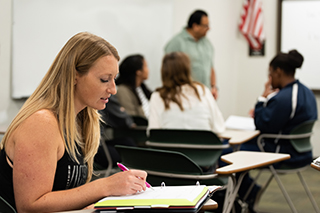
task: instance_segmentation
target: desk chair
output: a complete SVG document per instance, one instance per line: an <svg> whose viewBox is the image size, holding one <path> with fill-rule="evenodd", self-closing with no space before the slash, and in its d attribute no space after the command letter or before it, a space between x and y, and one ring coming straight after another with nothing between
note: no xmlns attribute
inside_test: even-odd
<svg viewBox="0 0 320 213"><path fill-rule="evenodd" d="M113 131L113 138L128 137L133 139L138 146L143 146L147 140L146 127L138 126L135 128L114 128Z"/></svg>
<svg viewBox="0 0 320 213"><path fill-rule="evenodd" d="M102 177L107 177L112 174L117 172L118 171L119 171L117 167L113 167L113 161L112 159L108 148L103 137L100 140L100 146L101 146L108 161L108 166L106 167L100 165L99 163L95 162L94 163L94 171L102 175Z"/></svg>
<svg viewBox="0 0 320 213"><path fill-rule="evenodd" d="M98 164L96 161L94 164L94 169L104 177L106 177L118 171L119 171L118 167L113 167L114 163L111 156L108 146L107 146L105 141L109 139L124 138L132 138L136 145L141 146L145 145L144 144L147 139L146 131L146 127L137 127L132 129L126 128L107 128L101 135L100 146L101 146L108 161L108 165L107 168Z"/></svg>
<svg viewBox="0 0 320 213"><path fill-rule="evenodd" d="M312 134L312 130L315 120L311 120L303 123L293 129L288 135L270 134L262 134L257 138L257 143L261 151L264 152L264 149L262 144L264 138L288 139L297 152L302 153L302 152L311 151L312 149L310 138ZM268 186L272 179L274 177L286 200L292 211L293 212L297 212L293 204L278 175L283 174L295 173L298 175L301 182L316 212L320 212L320 211L301 173L305 169L310 166L308 165L301 167L296 166L292 165L288 166L289 165L283 165L280 169L275 169L272 164L268 167L272 174L261 190L264 192ZM260 175L262 171L261 169L256 177L254 182L256 182ZM245 197L246 198L250 192L252 187L250 187Z"/></svg>
<svg viewBox="0 0 320 213"><path fill-rule="evenodd" d="M0 196L0 213L16 213L15 209L5 200Z"/></svg>
<svg viewBox="0 0 320 213"><path fill-rule="evenodd" d="M184 154L194 161L198 165L203 168L211 167L216 164L221 154L223 149L230 147L228 144L223 144L216 134L211 131L199 130L168 129L150 129L148 140L146 143L146 146L157 149L162 149L180 152Z"/></svg>
<svg viewBox="0 0 320 213"><path fill-rule="evenodd" d="M227 176L219 176L214 173L209 174L205 174L199 166L191 159L182 153L173 151L156 149L141 147L130 147L126 146L116 145L116 148L120 154L123 164L130 169L138 169L146 171L148 174L147 181L152 185L156 186L160 186L163 181L167 185L193 185L197 183L198 180L200 184L209 185L226 185L227 180Z"/></svg>
<svg viewBox="0 0 320 213"><path fill-rule="evenodd" d="M145 117L137 116L132 116L132 118L134 122L137 126L142 126L147 127L148 125L148 121Z"/></svg>

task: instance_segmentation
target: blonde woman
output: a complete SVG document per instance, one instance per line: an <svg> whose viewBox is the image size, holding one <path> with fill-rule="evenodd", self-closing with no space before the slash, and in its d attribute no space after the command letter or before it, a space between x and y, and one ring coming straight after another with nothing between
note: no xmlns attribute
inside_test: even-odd
<svg viewBox="0 0 320 213"><path fill-rule="evenodd" d="M165 55L162 62L161 74L162 78L162 87L158 88L152 95L150 101L150 112L148 129L160 128L175 129L208 130L219 134L225 130L225 126L223 117L213 96L209 89L202 84L192 80L191 76L190 61L188 56L181 52L173 52Z"/></svg>
<svg viewBox="0 0 320 213"><path fill-rule="evenodd" d="M146 172L137 170L118 173L112 176L89 182L93 172L93 159L98 149L100 133L99 126L99 115L96 111L104 109L110 96L116 94L116 89L114 79L118 73L118 65L119 57L116 49L102 38L89 33L78 33L69 40L58 54L50 68L40 84L21 109L10 125L1 143L0 166L0 195L19 212L51 212L81 209L94 203L105 196L132 194L145 189Z"/></svg>

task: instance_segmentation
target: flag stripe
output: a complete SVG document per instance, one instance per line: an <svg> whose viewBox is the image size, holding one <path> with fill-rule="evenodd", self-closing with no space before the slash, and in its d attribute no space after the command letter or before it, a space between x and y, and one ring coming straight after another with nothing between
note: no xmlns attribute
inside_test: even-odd
<svg viewBox="0 0 320 213"><path fill-rule="evenodd" d="M265 40L263 21L262 2L262 0L245 0L243 6L242 15L241 13L239 28L241 32L249 43L252 48L256 49L260 49L262 46L262 44Z"/></svg>

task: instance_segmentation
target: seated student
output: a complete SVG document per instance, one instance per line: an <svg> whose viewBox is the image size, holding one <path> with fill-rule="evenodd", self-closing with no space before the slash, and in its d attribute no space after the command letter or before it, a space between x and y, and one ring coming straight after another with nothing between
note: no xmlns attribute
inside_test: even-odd
<svg viewBox="0 0 320 213"><path fill-rule="evenodd" d="M112 161L114 168L117 164L117 162L121 162L121 158L114 146L117 145L136 146L135 142L132 138L128 137L123 137L115 138L111 139L112 135L106 134L108 133L107 128L119 128L124 129L131 128L135 128L136 126L131 116L127 114L125 110L119 103L116 96L111 96L105 108L105 109L99 111L102 117L101 128L102 137L108 148ZM93 160L101 166L108 167L109 162L107 158L101 145L98 150L98 151Z"/></svg>
<svg viewBox="0 0 320 213"><path fill-rule="evenodd" d="M152 95L150 101L150 112L148 129L160 128L177 129L208 130L219 134L225 130L225 125L223 117L214 98L209 89L202 84L192 80L191 75L190 61L188 56L181 52L172 52L164 56L162 63L161 73L162 81L162 87L156 89L156 90Z"/></svg>
<svg viewBox="0 0 320 213"><path fill-rule="evenodd" d="M116 95L118 99L120 104L124 107L127 113L132 116L138 116L142 117L147 118L149 114L149 101L151 94L151 92L144 83L144 80L148 79L149 71L146 61L142 55L132 55L125 58L121 63L119 69L119 76L116 80L117 88L118 91Z"/></svg>
<svg viewBox="0 0 320 213"><path fill-rule="evenodd" d="M0 195L19 212L56 212L80 209L93 204L103 197L114 195L124 195L133 194L146 189L145 183L147 175L145 171L133 170L122 172L90 182L93 170L93 160L98 148L100 136L99 115L97 111L104 109L110 95L117 93L114 80L118 72L118 63L119 57L116 49L102 38L89 33L83 32L73 36L60 51L38 87L25 103L10 125L1 143L0 162Z"/></svg>
<svg viewBox="0 0 320 213"><path fill-rule="evenodd" d="M261 131L261 133L282 134L288 134L293 128L306 121L310 120L317 119L317 109L316 102L313 92L300 82L301 81L295 79L295 70L302 66L304 58L297 50L292 50L287 53L278 53L271 61L269 67L269 79L265 85L265 90L256 104L253 115L256 129ZM312 161L312 152L298 153L288 141L283 139L279 140L271 139L264 139L264 150L268 152L276 152L278 149L280 153L287 153L291 155L291 159L275 164L275 168L279 167L282 164L291 164L296 165L298 164L302 166L310 164ZM240 198L242 198L253 181L247 174L244 179L240 188L239 193ZM251 210L258 197L257 195L260 189L261 188L256 184L247 201ZM261 151L258 147L255 139L242 145L241 150Z"/></svg>

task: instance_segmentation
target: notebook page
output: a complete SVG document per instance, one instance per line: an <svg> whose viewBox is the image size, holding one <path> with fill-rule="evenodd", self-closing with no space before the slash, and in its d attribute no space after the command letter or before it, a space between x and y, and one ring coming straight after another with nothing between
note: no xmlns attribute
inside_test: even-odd
<svg viewBox="0 0 320 213"><path fill-rule="evenodd" d="M103 199L98 202L101 202L107 200L128 200L126 199L135 200L133 199L139 200L148 199L146 200L153 199L186 199L190 201L191 202L201 193L206 186L202 185L200 186L178 186L180 187L175 186L157 187L153 187L154 190L147 188L146 191L138 194L123 196L110 196Z"/></svg>

